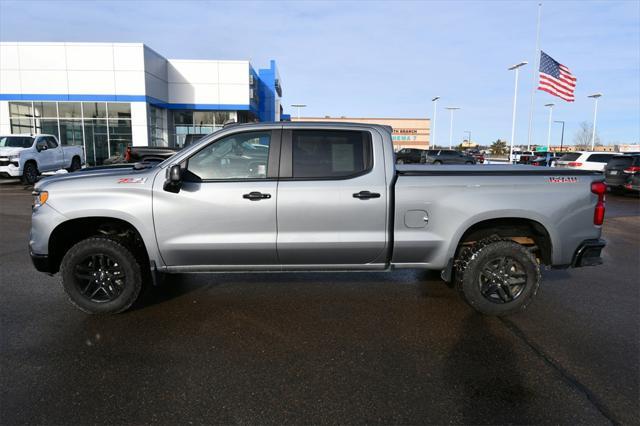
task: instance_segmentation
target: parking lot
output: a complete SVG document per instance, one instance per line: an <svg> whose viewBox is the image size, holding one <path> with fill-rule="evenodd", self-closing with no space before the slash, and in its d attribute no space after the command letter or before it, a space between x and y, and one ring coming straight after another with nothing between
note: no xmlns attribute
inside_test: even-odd
<svg viewBox="0 0 640 426"><path fill-rule="evenodd" d="M545 271L540 293L534 303L523 314L501 319L477 315L436 274L417 271L374 273L175 275L145 296L143 302L127 313L105 317L87 316L69 305L57 279L34 271L26 248L30 222L30 190L17 183L0 183L0 282L1 324L0 347L1 424L175 423L306 424L310 423L477 424L495 423L640 424L640 200L633 196L608 196L604 236L608 242L602 267Z"/></svg>

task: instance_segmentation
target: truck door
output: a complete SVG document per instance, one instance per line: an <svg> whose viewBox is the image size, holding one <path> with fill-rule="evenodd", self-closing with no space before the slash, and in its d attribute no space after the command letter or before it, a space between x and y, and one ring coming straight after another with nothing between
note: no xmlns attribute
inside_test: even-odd
<svg viewBox="0 0 640 426"><path fill-rule="evenodd" d="M157 176L154 183L153 208L155 229L160 253L167 266L201 266L207 269L233 269L233 265L254 266L264 268L266 264L277 268L276 243L276 222L277 178L281 131L278 129L235 133L221 138L203 147L181 163L183 169L181 190L177 193L164 190L165 175Z"/></svg>
<svg viewBox="0 0 640 426"><path fill-rule="evenodd" d="M283 140L277 210L278 226L277 248L280 264L303 268L307 265L312 269L320 267L338 268L342 265L362 265L366 267L384 267L384 259L387 240L387 208L388 198L381 137L377 132L349 130L332 130L301 128L283 131Z"/></svg>
<svg viewBox="0 0 640 426"><path fill-rule="evenodd" d="M45 137L48 148L47 152L51 154L52 163L49 170L57 170L65 167L65 163L63 147L57 142L55 138L51 136Z"/></svg>
<svg viewBox="0 0 640 426"><path fill-rule="evenodd" d="M42 136L37 138L35 145L36 151L35 157L37 161L38 167L39 172L48 171L53 169L55 162L55 152L49 148L48 137Z"/></svg>

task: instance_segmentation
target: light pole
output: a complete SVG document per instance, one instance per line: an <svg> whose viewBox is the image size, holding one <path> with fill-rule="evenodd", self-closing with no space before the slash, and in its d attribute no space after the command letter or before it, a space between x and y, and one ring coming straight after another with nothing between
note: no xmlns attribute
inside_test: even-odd
<svg viewBox="0 0 640 426"><path fill-rule="evenodd" d="M297 119L300 119L300 114L301 108L303 108L307 106L306 104L291 104L291 107L297 108Z"/></svg>
<svg viewBox="0 0 640 426"><path fill-rule="evenodd" d="M560 148L560 153L562 153L563 145L564 131L565 125L565 121L553 121L556 123L562 123L561 141Z"/></svg>
<svg viewBox="0 0 640 426"><path fill-rule="evenodd" d="M467 138L469 149L471 146L471 136L472 132L470 131L466 131L463 133L468 134L468 140Z"/></svg>
<svg viewBox="0 0 640 426"><path fill-rule="evenodd" d="M446 107L446 109L450 111L450 128L449 147L450 151L452 148L453 125L453 114L455 110L459 110L461 108L459 107Z"/></svg>
<svg viewBox="0 0 640 426"><path fill-rule="evenodd" d="M514 99L513 103L512 124L512 128L510 145L509 160L510 164L513 160L513 152L515 133L516 114L518 85L519 68L527 64L527 61L523 61L519 63L512 66L507 69L510 70L515 70L515 80Z"/></svg>
<svg viewBox="0 0 640 426"><path fill-rule="evenodd" d="M436 138L435 140L436 132L436 122L437 106L437 102L440 98L441 97L437 96L432 99L434 109L433 116L432 126L431 137L431 145L432 143L435 148L436 144Z"/></svg>
<svg viewBox="0 0 640 426"><path fill-rule="evenodd" d="M550 151L551 134L552 118L552 114L554 105L553 103L549 103L544 106L549 108L548 133L547 144L547 153L551 152Z"/></svg>
<svg viewBox="0 0 640 426"><path fill-rule="evenodd" d="M597 110L598 104L598 100L602 95L602 93L596 93L588 96L589 98L593 98L595 100L594 111L593 128L591 142L591 151L593 151L595 146L596 128Z"/></svg>

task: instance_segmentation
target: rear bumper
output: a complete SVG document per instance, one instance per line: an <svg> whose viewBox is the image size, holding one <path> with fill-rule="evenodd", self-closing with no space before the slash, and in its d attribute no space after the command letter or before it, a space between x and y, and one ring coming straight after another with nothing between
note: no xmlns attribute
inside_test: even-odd
<svg viewBox="0 0 640 426"><path fill-rule="evenodd" d="M572 267L595 266L603 263L601 252L606 245L606 241L602 239L590 239L582 242L573 256Z"/></svg>

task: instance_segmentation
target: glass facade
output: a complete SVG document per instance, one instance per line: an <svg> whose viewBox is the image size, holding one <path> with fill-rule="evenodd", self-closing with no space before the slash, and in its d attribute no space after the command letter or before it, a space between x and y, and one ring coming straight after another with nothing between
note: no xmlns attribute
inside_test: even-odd
<svg viewBox="0 0 640 426"><path fill-rule="evenodd" d="M132 142L131 103L105 102L9 102L11 133L42 133L55 135L62 145L84 145L87 163L91 165L98 165L103 163L107 157L121 155Z"/></svg>
<svg viewBox="0 0 640 426"><path fill-rule="evenodd" d="M151 146L168 146L168 142L166 138L167 129L165 117L165 110L156 107L150 104L149 109L149 134Z"/></svg>
<svg viewBox="0 0 640 426"><path fill-rule="evenodd" d="M173 123L172 146L183 147L186 136L190 134L195 135L204 135L209 134L222 127L227 121L238 121L238 114L234 111L208 111L186 110L177 110L173 112Z"/></svg>

